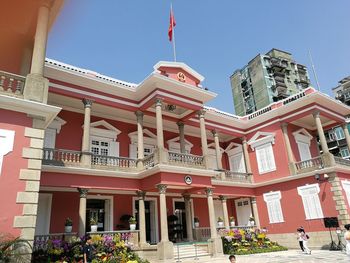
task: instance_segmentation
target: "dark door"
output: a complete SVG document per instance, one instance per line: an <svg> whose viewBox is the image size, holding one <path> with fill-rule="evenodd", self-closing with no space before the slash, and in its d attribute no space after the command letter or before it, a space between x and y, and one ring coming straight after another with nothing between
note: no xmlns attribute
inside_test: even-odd
<svg viewBox="0 0 350 263"><path fill-rule="evenodd" d="M178 217L178 223L180 226L181 231L179 239L187 239L186 219L185 205L186 204L182 201L175 201L175 210L174 214Z"/></svg>
<svg viewBox="0 0 350 263"><path fill-rule="evenodd" d="M150 205L150 201L144 201L145 205L145 210L146 236L146 241L151 244L151 220ZM137 229L139 229L139 203L137 199L135 202L135 206L136 210L135 212L135 216L137 220Z"/></svg>
<svg viewBox="0 0 350 263"><path fill-rule="evenodd" d="M86 212L86 232L90 232L91 230L90 220L93 218L97 221L98 229L96 230L101 231L105 231L105 200L93 199L87 199Z"/></svg>

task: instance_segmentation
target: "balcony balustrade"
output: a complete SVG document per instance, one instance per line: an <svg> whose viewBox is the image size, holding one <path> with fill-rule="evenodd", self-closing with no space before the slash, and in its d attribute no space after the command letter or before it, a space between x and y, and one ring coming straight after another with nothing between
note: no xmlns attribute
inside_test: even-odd
<svg viewBox="0 0 350 263"><path fill-rule="evenodd" d="M0 93L8 95L21 97L23 96L23 92L25 81L25 77L23 76L18 75L10 73L4 71L0 71Z"/></svg>
<svg viewBox="0 0 350 263"><path fill-rule="evenodd" d="M114 170L115 168L124 169L136 169L137 160L135 159L128 158L122 157L106 156L100 155L93 155L92 154L91 159L92 168L103 169Z"/></svg>
<svg viewBox="0 0 350 263"><path fill-rule="evenodd" d="M143 164L143 165L146 169L152 167L156 164L155 162L154 153L151 154L143 158L145 159L142 160Z"/></svg>
<svg viewBox="0 0 350 263"><path fill-rule="evenodd" d="M64 166L76 166L80 164L81 153L80 151L68 150L58 149L44 148L43 151L43 164L47 165Z"/></svg>
<svg viewBox="0 0 350 263"><path fill-rule="evenodd" d="M191 167L196 168L200 168L205 169L204 157L190 154L180 153L168 151L168 160L169 164L174 165L188 166Z"/></svg>
<svg viewBox="0 0 350 263"><path fill-rule="evenodd" d="M245 173L236 172L228 170L223 170L225 171L221 171L225 174L224 178L220 172L215 178L216 180L220 180L236 182L248 183L252 183L252 178L251 174Z"/></svg>
<svg viewBox="0 0 350 263"><path fill-rule="evenodd" d="M340 157L334 156L335 163L341 165L346 166L350 166L350 160L344 159Z"/></svg>
<svg viewBox="0 0 350 263"><path fill-rule="evenodd" d="M319 157L313 158L311 159L298 162L295 163L297 171L297 173L303 173L315 170L321 169L324 167L324 163L322 158L320 155Z"/></svg>

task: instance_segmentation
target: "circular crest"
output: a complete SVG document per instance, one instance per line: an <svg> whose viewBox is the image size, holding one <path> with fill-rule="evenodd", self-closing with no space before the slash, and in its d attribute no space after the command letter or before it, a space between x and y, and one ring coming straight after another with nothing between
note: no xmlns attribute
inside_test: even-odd
<svg viewBox="0 0 350 263"><path fill-rule="evenodd" d="M187 185L191 185L192 183L192 177L190 175L186 175L184 178L184 180Z"/></svg>
<svg viewBox="0 0 350 263"><path fill-rule="evenodd" d="M185 74L182 72L178 72L177 75L178 80L182 82L185 82L186 78Z"/></svg>

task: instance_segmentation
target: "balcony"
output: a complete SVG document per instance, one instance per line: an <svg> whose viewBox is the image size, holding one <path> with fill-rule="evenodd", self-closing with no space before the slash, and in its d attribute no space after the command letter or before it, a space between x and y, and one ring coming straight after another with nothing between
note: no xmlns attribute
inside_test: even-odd
<svg viewBox="0 0 350 263"><path fill-rule="evenodd" d="M173 152L169 151L168 154L168 162L170 165L183 166L190 167L194 168L205 169L204 157L190 154L188 154Z"/></svg>
<svg viewBox="0 0 350 263"><path fill-rule="evenodd" d="M252 174L238 172L227 170L222 170L221 173L217 174L215 177L216 180L233 182L246 183L252 183Z"/></svg>
<svg viewBox="0 0 350 263"><path fill-rule="evenodd" d="M10 73L4 71L0 71L0 94L2 94L19 97L23 97L23 93L25 82L25 77L23 76L18 75Z"/></svg>
<svg viewBox="0 0 350 263"><path fill-rule="evenodd" d="M321 169L324 167L324 162L321 156L314 158L311 159L298 162L295 163L297 172L299 174Z"/></svg>

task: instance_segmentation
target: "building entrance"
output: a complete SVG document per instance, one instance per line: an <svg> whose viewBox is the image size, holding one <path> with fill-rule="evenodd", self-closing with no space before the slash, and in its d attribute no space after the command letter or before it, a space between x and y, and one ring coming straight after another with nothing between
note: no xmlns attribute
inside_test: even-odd
<svg viewBox="0 0 350 263"><path fill-rule="evenodd" d="M97 231L104 231L106 230L105 221L105 200L91 199L87 199L86 212L86 232L90 232L91 230L91 220L92 218L96 222L98 227Z"/></svg>

